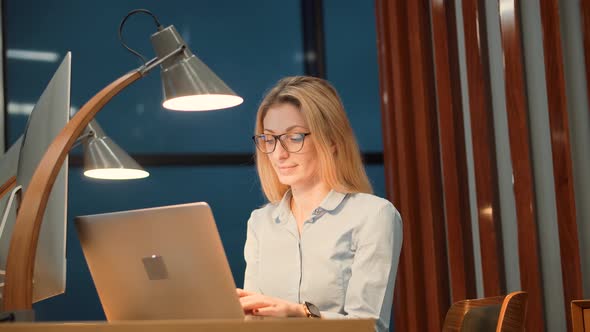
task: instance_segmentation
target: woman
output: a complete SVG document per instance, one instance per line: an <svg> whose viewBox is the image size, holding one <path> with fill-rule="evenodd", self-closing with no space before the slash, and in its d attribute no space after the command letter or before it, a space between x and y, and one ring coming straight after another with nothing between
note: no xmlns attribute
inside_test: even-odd
<svg viewBox="0 0 590 332"><path fill-rule="evenodd" d="M257 147L256 158L258 172L263 190L270 203L253 212L249 221L245 252L246 266L244 290L237 289L245 313L263 316L282 316L336 318L377 318L377 331L388 331L395 278L402 241L402 225L399 213L389 201L372 195L372 189L363 166L360 153L342 104L334 88L326 81L318 78L297 76L284 78L266 95L258 109L254 140Z"/></svg>

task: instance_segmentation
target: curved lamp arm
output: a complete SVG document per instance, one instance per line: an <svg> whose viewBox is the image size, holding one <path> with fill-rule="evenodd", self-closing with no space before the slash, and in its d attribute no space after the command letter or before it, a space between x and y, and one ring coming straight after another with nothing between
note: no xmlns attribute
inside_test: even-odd
<svg viewBox="0 0 590 332"><path fill-rule="evenodd" d="M13 176L9 178L4 184L0 185L0 198L1 198L6 194L10 192L16 185L16 176Z"/></svg>
<svg viewBox="0 0 590 332"><path fill-rule="evenodd" d="M13 230L7 258L5 284L3 298L4 310L10 311L21 310L30 310L32 306L32 294L34 265L39 234L49 196L62 164L73 145L89 123L104 106L109 101L122 90L143 76L141 70L135 70L124 75L110 84L90 99L68 123L53 141L44 155L34 173L30 183L24 194Z"/></svg>

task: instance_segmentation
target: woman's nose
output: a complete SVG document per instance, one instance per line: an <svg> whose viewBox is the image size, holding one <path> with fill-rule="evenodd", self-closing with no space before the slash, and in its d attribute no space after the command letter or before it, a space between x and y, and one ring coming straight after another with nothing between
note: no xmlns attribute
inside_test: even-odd
<svg viewBox="0 0 590 332"><path fill-rule="evenodd" d="M289 156L289 152L284 148L280 141L278 141L276 145L275 149L273 152L274 157L278 159L285 159Z"/></svg>

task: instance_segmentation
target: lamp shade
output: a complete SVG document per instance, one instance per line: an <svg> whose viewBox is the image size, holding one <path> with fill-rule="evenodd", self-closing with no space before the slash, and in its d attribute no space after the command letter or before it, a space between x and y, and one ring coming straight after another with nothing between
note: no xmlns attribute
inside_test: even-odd
<svg viewBox="0 0 590 332"><path fill-rule="evenodd" d="M88 126L87 130L91 131L91 135L85 139L83 143L84 151L84 175L93 178L118 180L144 178L150 175L133 159L113 141L108 137L104 133L96 121L92 121Z"/></svg>
<svg viewBox="0 0 590 332"><path fill-rule="evenodd" d="M157 57L162 58L181 47L185 46L182 52L167 59L161 65L161 76L163 87L164 100L163 105L167 109L183 111L201 111L227 108L241 104L244 100L228 87L221 79L190 51L174 26L169 26L152 35L151 40Z"/></svg>

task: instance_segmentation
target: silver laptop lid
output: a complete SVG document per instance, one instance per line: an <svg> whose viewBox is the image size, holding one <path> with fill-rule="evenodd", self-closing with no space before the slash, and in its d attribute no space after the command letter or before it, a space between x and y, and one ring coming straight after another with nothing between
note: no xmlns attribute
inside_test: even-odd
<svg viewBox="0 0 590 332"><path fill-rule="evenodd" d="M244 317L235 289L235 285L210 207L205 202L77 217L75 221L82 248L108 321L147 319L217 318L222 319L240 319Z"/></svg>

